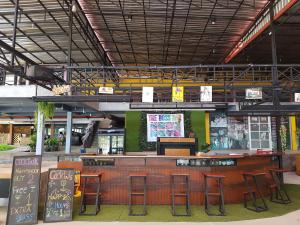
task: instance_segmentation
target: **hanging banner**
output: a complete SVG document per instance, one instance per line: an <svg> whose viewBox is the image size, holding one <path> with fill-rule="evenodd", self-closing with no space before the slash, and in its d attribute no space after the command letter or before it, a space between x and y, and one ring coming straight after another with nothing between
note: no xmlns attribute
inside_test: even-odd
<svg viewBox="0 0 300 225"><path fill-rule="evenodd" d="M212 102L212 86L201 86L200 89L201 93L200 91L201 94L200 95L201 102Z"/></svg>
<svg viewBox="0 0 300 225"><path fill-rule="evenodd" d="M99 87L99 93L104 94L113 94L114 90L113 91L113 87L107 87L101 86L103 87Z"/></svg>
<svg viewBox="0 0 300 225"><path fill-rule="evenodd" d="M295 102L298 102L299 104L300 100L300 93L295 93Z"/></svg>
<svg viewBox="0 0 300 225"><path fill-rule="evenodd" d="M184 100L184 87L172 87L172 102L183 102Z"/></svg>
<svg viewBox="0 0 300 225"><path fill-rule="evenodd" d="M150 142L155 142L157 141L157 137L184 137L184 115L182 114L147 114L147 141Z"/></svg>
<svg viewBox="0 0 300 225"><path fill-rule="evenodd" d="M248 99L262 99L262 88L249 88L247 89L246 90L246 94L245 98Z"/></svg>
<svg viewBox="0 0 300 225"><path fill-rule="evenodd" d="M152 87L143 87L142 98L142 102L146 102L151 103L153 102L153 94L154 88Z"/></svg>

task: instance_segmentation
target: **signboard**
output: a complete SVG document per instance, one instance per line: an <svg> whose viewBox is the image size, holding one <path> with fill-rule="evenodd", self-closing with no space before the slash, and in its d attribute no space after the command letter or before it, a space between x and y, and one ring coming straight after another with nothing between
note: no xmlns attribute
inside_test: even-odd
<svg viewBox="0 0 300 225"><path fill-rule="evenodd" d="M75 173L74 169L49 169L48 174L47 194L46 195L44 215L44 222L48 222L71 221L72 219L73 201L74 189L74 177Z"/></svg>
<svg viewBox="0 0 300 225"><path fill-rule="evenodd" d="M153 101L153 87L143 87L142 98L142 102L147 102L152 103Z"/></svg>
<svg viewBox="0 0 300 225"><path fill-rule="evenodd" d="M114 90L113 91L113 87L109 87L101 86L103 87L99 87L99 93L102 94L113 94Z"/></svg>
<svg viewBox="0 0 300 225"><path fill-rule="evenodd" d="M199 87L202 89L200 89L201 93L200 96L201 102L212 102L212 86L203 86Z"/></svg>
<svg viewBox="0 0 300 225"><path fill-rule="evenodd" d="M245 98L248 99L262 99L262 88L249 88L247 89L246 90L246 94Z"/></svg>
<svg viewBox="0 0 300 225"><path fill-rule="evenodd" d="M183 102L184 100L184 87L172 87L172 102Z"/></svg>
<svg viewBox="0 0 300 225"><path fill-rule="evenodd" d="M184 118L183 114L147 114L147 141L150 142L155 142L157 141L157 137L184 137Z"/></svg>
<svg viewBox="0 0 300 225"><path fill-rule="evenodd" d="M37 220L38 208L39 186L40 181L41 165L42 156L15 156L13 160L12 179L10 189L10 193L6 225L24 225L35 224L39 221Z"/></svg>
<svg viewBox="0 0 300 225"><path fill-rule="evenodd" d="M54 95L59 95L66 94L71 95L71 86L69 85L57 85L53 87L52 91Z"/></svg>
<svg viewBox="0 0 300 225"><path fill-rule="evenodd" d="M300 93L295 93L295 102L300 103Z"/></svg>
<svg viewBox="0 0 300 225"><path fill-rule="evenodd" d="M176 166L182 166L199 167L210 167L229 166L236 166L237 164L237 160L232 158L233 159L177 159L176 162Z"/></svg>

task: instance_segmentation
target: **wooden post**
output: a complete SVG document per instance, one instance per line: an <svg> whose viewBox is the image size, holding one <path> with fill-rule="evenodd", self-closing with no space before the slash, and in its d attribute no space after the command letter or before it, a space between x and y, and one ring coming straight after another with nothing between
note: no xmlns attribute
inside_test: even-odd
<svg viewBox="0 0 300 225"><path fill-rule="evenodd" d="M8 144L11 145L13 144L13 136L14 134L13 129L13 125L11 122L9 125L9 133L8 140Z"/></svg>
<svg viewBox="0 0 300 225"><path fill-rule="evenodd" d="M50 128L50 134L51 138L54 138L55 134L55 128L53 123L51 123Z"/></svg>

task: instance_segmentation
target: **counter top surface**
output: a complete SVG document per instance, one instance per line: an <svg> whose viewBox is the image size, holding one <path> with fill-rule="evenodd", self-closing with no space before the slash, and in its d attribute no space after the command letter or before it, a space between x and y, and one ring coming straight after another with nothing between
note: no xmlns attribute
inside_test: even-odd
<svg viewBox="0 0 300 225"><path fill-rule="evenodd" d="M174 156L154 155L131 155L133 154L127 155L85 155L79 157L83 159L94 158L164 158L175 159L179 158L198 159L206 159L204 158L211 159L215 159L242 158L248 157L267 156L277 156L285 154L283 153L276 153L272 152L274 153L254 154L255 153L249 154L240 154L236 153L228 154L206 154L194 156Z"/></svg>

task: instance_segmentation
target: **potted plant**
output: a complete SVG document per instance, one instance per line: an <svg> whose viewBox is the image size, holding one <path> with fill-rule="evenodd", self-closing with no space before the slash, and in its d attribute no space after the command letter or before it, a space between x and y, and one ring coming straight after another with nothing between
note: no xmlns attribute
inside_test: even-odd
<svg viewBox="0 0 300 225"><path fill-rule="evenodd" d="M197 155L202 155L210 151L210 147L211 145L207 143L204 144L200 146L200 149L197 153Z"/></svg>
<svg viewBox="0 0 300 225"><path fill-rule="evenodd" d="M49 138L45 140L45 151L58 151L59 146L59 142L57 138L53 137L54 138Z"/></svg>

